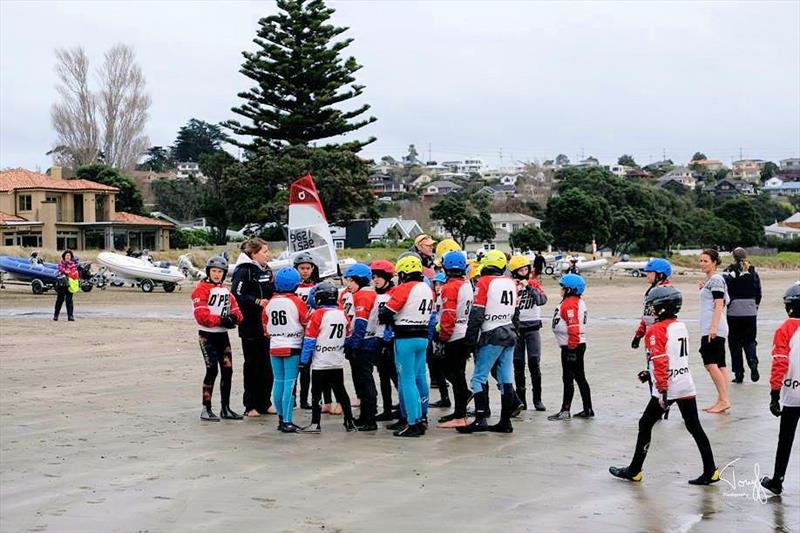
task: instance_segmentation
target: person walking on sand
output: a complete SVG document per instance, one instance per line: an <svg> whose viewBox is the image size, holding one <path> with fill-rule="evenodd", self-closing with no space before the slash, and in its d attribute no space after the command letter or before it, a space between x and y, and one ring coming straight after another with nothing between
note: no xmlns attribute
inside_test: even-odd
<svg viewBox="0 0 800 533"><path fill-rule="evenodd" d="M69 285L78 283L79 275L77 267L77 263L74 259L74 253L70 250L65 250L61 256L61 260L58 265L57 270L58 277L62 278L63 283L59 284L56 289L57 295L54 312L53 320L58 321L59 316L62 306L66 302L68 321L74 321L73 291Z"/></svg>
<svg viewBox="0 0 800 533"><path fill-rule="evenodd" d="M267 264L271 257L267 243L259 238L253 238L241 244L242 252L237 261L233 275L231 291L239 304L243 319L238 328L243 354L243 400L246 417L257 417L268 413L275 414L270 401L273 385L273 375L268 356L270 340L266 338L262 322L263 311L274 292L273 274Z"/></svg>
<svg viewBox="0 0 800 533"><path fill-rule="evenodd" d="M712 379L719 395L715 404L702 410L710 413L717 414L724 413L732 407L728 394L728 376L725 358L725 341L729 332L725 309L729 301L727 286L722 276L716 271L721 262L719 254L715 249L706 249L700 255L700 268L706 277L699 282L701 343L699 352L702 357L705 367Z"/></svg>
<svg viewBox="0 0 800 533"><path fill-rule="evenodd" d="M757 313L762 297L761 282L755 269L748 261L746 251L742 248L735 248L733 252L734 263L727 267L723 276L726 282L730 298L730 303L727 309L727 319L730 330L728 340L734 377L733 383L742 383L744 379L743 351L750 371L751 382L757 382L760 378L758 370L757 343Z"/></svg>

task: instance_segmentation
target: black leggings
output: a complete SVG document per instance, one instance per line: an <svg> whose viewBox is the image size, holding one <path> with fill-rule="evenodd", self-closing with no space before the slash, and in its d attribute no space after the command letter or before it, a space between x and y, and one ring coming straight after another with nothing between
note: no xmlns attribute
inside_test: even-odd
<svg viewBox="0 0 800 533"><path fill-rule="evenodd" d="M306 365L299 370L300 396L301 405L307 405L308 403L309 394L311 379L311 370L310 366ZM326 405L332 403L331 396L331 391L330 387L323 389L323 397Z"/></svg>
<svg viewBox="0 0 800 533"><path fill-rule="evenodd" d="M73 293L68 290L69 289L65 287L57 289L57 296L55 304L54 315L55 318L58 318L63 304L66 303L67 314L69 318L73 318Z"/></svg>
<svg viewBox="0 0 800 533"><path fill-rule="evenodd" d="M271 402L273 383L273 374L268 354L269 350L268 340L263 337L241 339L243 353L243 401L245 413L254 409L261 414L266 414Z"/></svg>
<svg viewBox="0 0 800 533"><path fill-rule="evenodd" d="M526 367L526 353L527 355L527 361L531 377L531 384L534 402L541 402L541 375L540 368L541 348L540 331L536 329L520 332L514 352L514 369L515 385L521 395L526 387L525 365Z"/></svg>
<svg viewBox="0 0 800 533"><path fill-rule="evenodd" d="M731 371L736 375L740 375L744 374L743 351L749 368L756 368L758 364L757 349L757 317L754 316L750 317L727 317L729 328L728 341L731 358Z"/></svg>
<svg viewBox="0 0 800 533"><path fill-rule="evenodd" d="M359 413L360 421L365 424L373 423L377 412L377 391L375 384L373 375L374 361L377 357L375 352L359 349L352 351L350 363L353 374L353 379L357 395L360 400L360 409Z"/></svg>
<svg viewBox="0 0 800 533"><path fill-rule="evenodd" d="M794 437L800 417L800 407L785 407L782 410L780 421L779 439L776 454L773 479L782 482L784 478L789 461Z"/></svg>
<svg viewBox="0 0 800 533"><path fill-rule="evenodd" d="M584 411L588 411L592 409L592 405L590 388L585 376L584 363L584 357L586 349L585 343L580 343L576 349L572 351L576 356L573 361L568 354L569 350L565 346L561 346L562 379L564 387L562 405L561 411L570 411L574 393L574 386L573 381L577 383L583 404Z"/></svg>
<svg viewBox="0 0 800 533"><path fill-rule="evenodd" d="M675 400L687 429L694 439L702 457L704 475L709 476L713 474L716 468L712 450L708 439L700 423L698 416L696 398L687 398ZM635 475L641 471L646 456L650 446L652 429L655 424L662 416L664 411L661 407L657 398L652 396L639 421L639 429L634 456L628 468L631 474Z"/></svg>
<svg viewBox="0 0 800 533"><path fill-rule="evenodd" d="M378 353L377 365L380 383L380 391L382 400L383 412L389 415L392 411L393 404L392 395L392 387L397 387L397 374L394 359L394 345L392 341L386 342L381 341Z"/></svg>
<svg viewBox="0 0 800 533"><path fill-rule="evenodd" d="M463 339L444 344L445 355L444 362L444 370L446 378L451 384L453 388L454 404L454 414L456 418L466 418L467 403L470 392L466 380L465 373L467 360L470 356L470 352L467 348Z"/></svg>
<svg viewBox="0 0 800 533"><path fill-rule="evenodd" d="M220 382L221 406L229 407L232 376L233 373L231 347L227 332L213 332L199 331L199 342L206 368L206 373L203 381L202 392L202 401L203 405L210 408L214 384L219 371L221 375Z"/></svg>
<svg viewBox="0 0 800 533"><path fill-rule="evenodd" d="M428 345L426 356L427 363L430 375L430 379L431 383L437 386L441 400L449 399L449 395L445 371L445 364L440 352L437 353L437 350L442 350L441 346L437 346L432 340Z"/></svg>
<svg viewBox="0 0 800 533"><path fill-rule="evenodd" d="M343 369L322 369L311 371L312 409L312 424L320 424L321 416L322 397L325 390L332 391L337 401L342 407L345 421L352 419L352 411L349 397L344 385L344 373Z"/></svg>

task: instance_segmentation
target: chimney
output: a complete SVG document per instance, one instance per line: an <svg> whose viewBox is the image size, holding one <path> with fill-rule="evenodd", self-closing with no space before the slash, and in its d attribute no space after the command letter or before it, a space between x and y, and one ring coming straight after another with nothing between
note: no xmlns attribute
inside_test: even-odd
<svg viewBox="0 0 800 533"><path fill-rule="evenodd" d="M60 180L63 179L62 171L62 167L60 166L54 166L49 169L48 174L49 174L51 178Z"/></svg>

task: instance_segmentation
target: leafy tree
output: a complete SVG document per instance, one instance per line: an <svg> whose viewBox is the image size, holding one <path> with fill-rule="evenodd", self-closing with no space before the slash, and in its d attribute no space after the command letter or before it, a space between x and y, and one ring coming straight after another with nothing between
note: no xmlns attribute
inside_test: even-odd
<svg viewBox="0 0 800 533"><path fill-rule="evenodd" d="M729 249L739 245L740 237L739 229L725 220L715 216L712 211L704 209L696 209L688 214L684 223L686 234L684 238L684 243L702 247L720 247Z"/></svg>
<svg viewBox="0 0 800 533"><path fill-rule="evenodd" d="M159 179L152 182L151 186L155 199L156 210L182 221L191 220L201 216L201 212L206 193L207 185L195 178L185 179Z"/></svg>
<svg viewBox="0 0 800 533"><path fill-rule="evenodd" d="M773 162L769 161L764 164L761 170L760 177L762 183L774 176L778 171L780 167Z"/></svg>
<svg viewBox="0 0 800 533"><path fill-rule="evenodd" d="M569 165L570 161L568 157L564 154L558 154L555 159L556 165L560 166L564 166Z"/></svg>
<svg viewBox="0 0 800 533"><path fill-rule="evenodd" d="M739 233L739 238L736 244L738 246L752 246L760 244L764 241L764 233L762 219L750 199L743 197L736 197L727 200L714 210L716 216L738 229Z"/></svg>
<svg viewBox="0 0 800 533"><path fill-rule="evenodd" d="M208 123L198 119L192 118L187 124L179 129L176 140L172 148L172 152L173 160L181 162L189 161L194 162L199 162L201 154L210 154L220 149L222 143L226 138L220 126Z"/></svg>
<svg viewBox="0 0 800 533"><path fill-rule="evenodd" d="M611 218L611 210L605 198L596 194L573 188L558 196L550 198L547 205L545 223L546 228L553 236L554 244L561 248L571 250L581 250L594 238L600 246L605 244L610 236L610 228L608 222Z"/></svg>
<svg viewBox="0 0 800 533"><path fill-rule="evenodd" d="M765 194L760 194L752 198L752 204L758 213L760 217L762 225L769 225L775 222L784 220L790 216L795 212L791 204L783 202L779 202L774 200Z"/></svg>
<svg viewBox="0 0 800 533"><path fill-rule="evenodd" d="M174 167L174 161L172 158L171 152L169 149L159 146L154 146L146 151L147 158L142 164L138 165L138 170L141 170L157 172L164 172Z"/></svg>
<svg viewBox="0 0 800 533"><path fill-rule="evenodd" d="M246 198L247 191L242 187L239 172L241 165L229 154L222 149L212 153L201 154L199 160L200 169L207 179L207 188L202 202L201 212L207 219L210 224L216 228L215 244L225 244L227 240L226 236L227 230L234 221L237 213L242 213L240 201Z"/></svg>
<svg viewBox="0 0 800 533"><path fill-rule="evenodd" d="M589 155L585 160L587 162L592 162L596 164L599 164L599 160L593 156Z"/></svg>
<svg viewBox="0 0 800 533"><path fill-rule="evenodd" d="M489 202L485 195L452 194L445 197L431 209L431 218L442 222L444 227L463 248L466 244L467 239L471 237L478 241L491 240L495 235L495 231L492 225L489 210Z"/></svg>
<svg viewBox="0 0 800 533"><path fill-rule="evenodd" d="M144 210L143 201L141 193L132 179L115 168L100 164L91 164L78 167L76 171L76 177L79 179L86 179L94 182L116 187L119 191L116 196L115 210L119 212L125 212L142 215L146 214Z"/></svg>
<svg viewBox="0 0 800 533"><path fill-rule="evenodd" d="M639 166L634 159L632 155L624 154L618 158L618 164L628 166L634 168L639 168Z"/></svg>
<svg viewBox="0 0 800 533"><path fill-rule="evenodd" d="M521 228L511 233L510 238L510 242L514 248L518 248L523 251L538 251L545 250L552 241L552 235L538 227L530 225Z"/></svg>
<svg viewBox="0 0 800 533"><path fill-rule="evenodd" d="M240 72L255 83L254 87L237 95L246 102L231 110L244 121L232 120L225 124L236 134L251 139L234 143L251 151L261 148L279 148L288 145L306 145L315 141L343 135L357 130L375 121L375 117L359 118L371 107L365 104L345 112L340 107L352 108L352 100L362 94L365 86L355 83L354 74L361 68L354 57L343 57L342 53L352 42L351 38L334 41L349 28L332 26L329 21L334 11L321 0L277 0L278 14L262 18L254 42L258 48L253 52L242 52L245 59ZM367 142L353 141L346 145L354 152L375 139L371 137Z"/></svg>
<svg viewBox="0 0 800 533"><path fill-rule="evenodd" d="M729 172L729 169L724 168L720 168L715 174L713 180L715 181L719 181L726 178Z"/></svg>
<svg viewBox="0 0 800 533"><path fill-rule="evenodd" d="M691 160L694 161L707 160L707 156L704 154L700 152L695 152Z"/></svg>

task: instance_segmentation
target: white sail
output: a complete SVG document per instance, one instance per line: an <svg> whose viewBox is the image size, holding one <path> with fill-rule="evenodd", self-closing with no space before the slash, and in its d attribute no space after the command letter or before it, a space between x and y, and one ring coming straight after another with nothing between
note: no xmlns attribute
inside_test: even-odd
<svg viewBox="0 0 800 533"><path fill-rule="evenodd" d="M288 250L291 258L301 252L310 253L318 266L321 278L338 275L338 260L330 229L313 180L310 174L297 180L291 184L289 197Z"/></svg>

